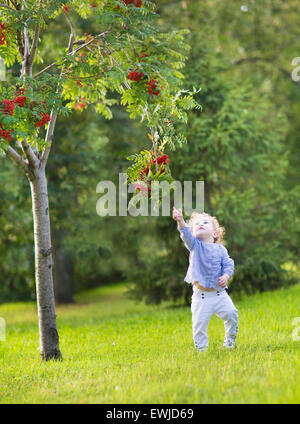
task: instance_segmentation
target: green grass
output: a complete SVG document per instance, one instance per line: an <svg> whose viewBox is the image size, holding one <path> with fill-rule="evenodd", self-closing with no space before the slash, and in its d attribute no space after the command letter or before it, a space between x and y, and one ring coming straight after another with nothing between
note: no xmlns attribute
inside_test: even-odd
<svg viewBox="0 0 300 424"><path fill-rule="evenodd" d="M300 403L300 376L299 353L300 342L292 339L293 326L291 321L299 315L300 283L290 288L260 294L234 301L239 313L239 331L235 351L223 351L222 346L224 331L223 321L213 315L208 328L209 350L201 354L193 347L190 309L186 307L173 307L165 303L160 306L150 306L135 303L124 296L125 286L110 286L83 293L77 297L77 304L57 307L57 320L60 337L60 345L64 360L60 362L41 362L39 356L39 342L36 307L34 303L17 303L0 305L0 316L6 320L6 341L0 341L0 403L11 403L195 403Z"/></svg>

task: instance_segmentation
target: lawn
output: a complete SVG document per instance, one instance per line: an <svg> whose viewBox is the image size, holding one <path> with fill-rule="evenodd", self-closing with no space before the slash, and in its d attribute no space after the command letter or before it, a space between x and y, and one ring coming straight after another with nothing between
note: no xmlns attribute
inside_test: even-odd
<svg viewBox="0 0 300 424"><path fill-rule="evenodd" d="M35 303L16 303L0 305L0 316L6 321L6 339L0 342L0 403L158 403L300 403L300 368L299 353L300 341L292 339L293 319L300 316L300 283L290 288L259 294L238 300L233 299L239 312L239 331L235 351L224 351L222 347L224 332L223 320L213 315L208 328L209 350L203 353L197 352L193 346L190 308L166 303L159 306L136 304L125 296L126 287L122 285L104 287L83 293L76 297L77 304L57 307L57 321L60 338L60 345L64 360L60 362L41 362L39 356L39 340L36 307Z"/></svg>

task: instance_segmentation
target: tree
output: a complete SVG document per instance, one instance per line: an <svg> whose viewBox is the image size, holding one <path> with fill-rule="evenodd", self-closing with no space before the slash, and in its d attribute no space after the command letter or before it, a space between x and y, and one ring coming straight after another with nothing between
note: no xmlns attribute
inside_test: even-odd
<svg viewBox="0 0 300 424"><path fill-rule="evenodd" d="M112 118L110 106L117 102L117 98L109 98L110 91L118 93L120 102L130 114L130 118L140 118L152 134L153 150L162 152L167 145L174 149L176 143L182 143L186 140L176 132L174 124L168 123L175 112L177 122L186 121L187 117L185 110L198 106L191 93L178 89L183 75L177 70L183 67L188 45L183 41L187 31L174 31L161 34L150 22L155 17L154 6L151 2L138 0L104 1L70 0L67 5L58 0L46 2L29 0L21 3L10 1L1 4L0 53L9 69L17 61L21 66L20 77L13 77L9 86L2 85L0 94L1 110L0 121L1 149L25 174L31 187L35 248L35 271L40 341L40 355L43 360L61 359L56 321L53 287L50 217L46 173L46 166L55 136L56 119L60 115L68 116L73 109L81 111L92 103L96 111L108 118ZM57 53L56 60L33 74L33 66L43 63L46 58L40 56L39 43L46 39L48 21L63 18L71 30L67 46L55 46ZM92 19L96 33L77 35L75 23L77 19ZM131 168L129 182L141 172L144 162L138 160L133 173ZM139 156L147 156L148 152L142 151ZM162 178L171 178L167 173Z"/></svg>

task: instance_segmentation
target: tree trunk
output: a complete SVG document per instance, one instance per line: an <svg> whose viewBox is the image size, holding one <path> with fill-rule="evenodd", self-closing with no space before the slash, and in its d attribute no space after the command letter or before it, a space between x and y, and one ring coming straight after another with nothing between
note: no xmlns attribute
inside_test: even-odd
<svg viewBox="0 0 300 424"><path fill-rule="evenodd" d="M62 226L58 229L51 227L51 234L53 250L53 272L54 292L56 305L57 304L71 303L74 302L72 295L72 260L70 255L65 250L62 246L62 241L64 236L64 232Z"/></svg>
<svg viewBox="0 0 300 424"><path fill-rule="evenodd" d="M50 221L47 186L47 182L44 167L34 169L35 178L30 180L30 184L32 195L32 203L34 226L35 256L35 271L39 325L40 343L40 355L43 360L58 359L62 358L59 348L59 338L56 326L56 320L54 294L53 286L52 265L51 240L50 231Z"/></svg>

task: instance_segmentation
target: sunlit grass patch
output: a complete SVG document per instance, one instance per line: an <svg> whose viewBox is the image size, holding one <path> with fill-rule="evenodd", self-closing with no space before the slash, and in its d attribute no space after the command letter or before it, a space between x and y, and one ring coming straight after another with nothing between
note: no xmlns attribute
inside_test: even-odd
<svg viewBox="0 0 300 424"><path fill-rule="evenodd" d="M293 319L299 315L300 283L290 288L256 294L235 302L239 315L239 330L235 351L223 351L224 324L222 320L213 315L208 328L209 348L205 353L198 353L193 346L190 307L173 307L167 302L160 306L137 304L125 297L126 287L122 285L102 287L76 296L76 304L57 307L57 320L63 361L42 363L39 357L39 339L36 306L34 302L0 305L0 316L6 320L6 342L0 342L0 402L8 403L299 403L300 398L299 379L300 375L299 356L300 341L292 339Z"/></svg>

